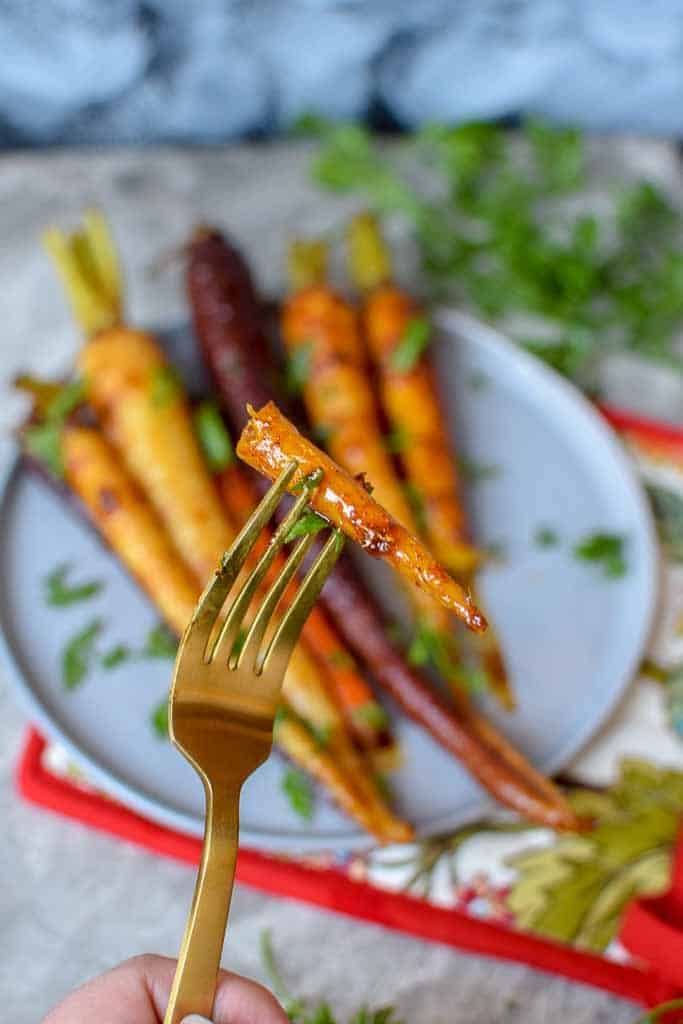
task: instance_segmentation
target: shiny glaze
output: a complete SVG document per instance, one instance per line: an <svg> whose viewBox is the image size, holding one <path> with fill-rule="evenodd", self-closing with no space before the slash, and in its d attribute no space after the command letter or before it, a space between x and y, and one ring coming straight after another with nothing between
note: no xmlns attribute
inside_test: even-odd
<svg viewBox="0 0 683 1024"><path fill-rule="evenodd" d="M237 449L238 454L254 468L273 479L294 458L300 465L292 481L293 488L309 473L320 468L324 471L323 485L313 496L311 503L316 510L326 516L371 555L385 559L407 578L437 599L444 607L454 612L474 631L481 632L486 628L486 621L467 593L432 557L425 547L369 495L360 482L349 475L301 434L282 414L274 403L270 402L257 412L250 409L250 419L241 436Z"/></svg>

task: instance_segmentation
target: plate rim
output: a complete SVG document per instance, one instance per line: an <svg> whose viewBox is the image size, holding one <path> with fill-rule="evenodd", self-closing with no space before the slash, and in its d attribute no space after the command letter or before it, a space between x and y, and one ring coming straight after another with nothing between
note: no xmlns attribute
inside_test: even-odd
<svg viewBox="0 0 683 1024"><path fill-rule="evenodd" d="M558 373L516 345L503 332L454 307L438 307L432 314L433 323L450 334L465 333L479 346L502 350L526 372L541 379L546 387L558 393L589 421L602 438L620 471L622 482L629 489L643 544L643 585L645 599L640 628L609 699L591 720L576 731L567 744L539 767L552 776L576 758L592 738L596 736L619 706L633 681L654 622L658 598L661 560L652 514L632 464L613 430L592 403L572 384ZM44 734L60 744L93 784L105 794L160 825L198 838L203 834L203 819L174 809L123 779L78 745L65 729L48 711L25 677L0 617L0 661L28 717ZM350 852L373 847L372 838L352 826L347 833L318 831L314 834L242 827L239 841L262 850L301 853L334 849L338 852ZM456 810L435 818L417 834L419 838L458 828L498 808L491 798L482 793ZM16 479L25 471L20 452L15 452L0 469L0 510L4 507Z"/></svg>

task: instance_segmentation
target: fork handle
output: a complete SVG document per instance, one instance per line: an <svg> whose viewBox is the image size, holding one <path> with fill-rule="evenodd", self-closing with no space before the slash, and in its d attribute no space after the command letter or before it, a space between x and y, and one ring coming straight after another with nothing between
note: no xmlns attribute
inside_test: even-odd
<svg viewBox="0 0 683 1024"><path fill-rule="evenodd" d="M238 844L239 804L240 789L228 786L219 789L205 782L206 800L206 821L202 857L175 975L163 1024L178 1024L185 1016L194 1013L210 1019L214 1004L217 980L232 892Z"/></svg>

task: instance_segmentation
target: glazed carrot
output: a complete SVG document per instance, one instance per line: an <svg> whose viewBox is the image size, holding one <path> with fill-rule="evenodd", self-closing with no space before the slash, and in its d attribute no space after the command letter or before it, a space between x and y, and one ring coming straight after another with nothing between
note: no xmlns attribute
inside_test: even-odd
<svg viewBox="0 0 683 1024"><path fill-rule="evenodd" d="M539 823L569 830L576 828L579 822L557 790L551 796L539 789L537 771L514 750L512 762L507 754L512 748L501 736L496 743L489 741L495 730L476 727L483 720L475 711L464 715L446 702L389 637L381 612L346 555L342 555L324 589L322 601L341 637L369 669L380 686L395 699L406 714L429 733L450 754L461 760L465 767L500 802ZM197 338L209 367L224 410L236 432L242 430L247 420L247 403L262 406L274 397L272 377L268 375L267 344L263 315L247 264L237 248L216 230L196 236L188 248L187 286Z"/></svg>
<svg viewBox="0 0 683 1024"><path fill-rule="evenodd" d="M319 244L298 243L292 247L290 256L291 278L301 286L286 300L282 315L282 334L290 354L305 357L306 367L303 395L312 425L326 433L326 444L331 456L352 475L363 473L371 483L378 500L393 517L413 532L417 531L414 515L396 476L382 436L355 310L325 282L325 268L321 262ZM464 538L456 547L456 555L468 569L475 565L479 555ZM313 263L308 284L303 286L309 261Z"/></svg>
<svg viewBox="0 0 683 1024"><path fill-rule="evenodd" d="M181 562L154 509L133 482L111 445L103 438L99 430L87 427L67 426L62 430L61 443L66 482L79 497L90 519L105 540L150 597L171 629L180 636L191 616L199 595L199 589L192 575Z"/></svg>
<svg viewBox="0 0 683 1024"><path fill-rule="evenodd" d="M387 717L350 653L338 636L321 609L316 606L311 612L302 630L302 640L313 656L323 663L327 674L333 685L338 702L346 716L349 728L363 749L370 751L390 748L393 744ZM223 467L216 477L219 492L235 525L240 528L251 514L259 499L255 490L243 469L234 461ZM285 557L275 561L274 570L280 569ZM264 547L269 537L265 530L260 544ZM296 580L291 586L296 589ZM283 601L289 598L286 592Z"/></svg>
<svg viewBox="0 0 683 1024"><path fill-rule="evenodd" d="M298 464L290 489L294 489L309 474L322 468L324 475L321 483L312 496L311 505L358 543L367 553L385 560L403 576L432 596L446 608L454 612L474 631L483 631L486 627L486 621L467 593L434 559L422 544L373 499L364 486L298 432L291 422L284 417L273 402L258 411L250 409L250 418L237 444L237 454L251 466L272 479L294 458Z"/></svg>
<svg viewBox="0 0 683 1024"><path fill-rule="evenodd" d="M371 214L361 214L351 222L348 237L349 265L353 281L365 295L362 310L363 333L377 377L381 401L393 432L394 446L407 476L419 498L426 538L433 553L456 577L465 578L477 592L471 577L472 565L461 558L461 542L470 540L455 462L445 427L445 418L427 345L431 328L425 313L405 290L391 281L391 257L376 220ZM490 626L486 633L474 641L491 690L508 710L515 705L502 654L494 631Z"/></svg>

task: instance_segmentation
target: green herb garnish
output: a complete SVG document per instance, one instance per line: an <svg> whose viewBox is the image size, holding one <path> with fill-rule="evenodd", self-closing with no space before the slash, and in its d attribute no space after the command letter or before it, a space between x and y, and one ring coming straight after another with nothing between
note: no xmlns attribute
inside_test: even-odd
<svg viewBox="0 0 683 1024"><path fill-rule="evenodd" d="M45 465L54 476L61 478L65 475L61 451L61 435L66 419L85 399L85 383L80 379L76 379L62 387L47 405L43 422L28 425L23 432L23 440L27 451L36 459Z"/></svg>
<svg viewBox="0 0 683 1024"><path fill-rule="evenodd" d="M534 541L537 546L543 548L549 548L557 546L559 542L559 534L550 526L543 525L538 527L534 535Z"/></svg>
<svg viewBox="0 0 683 1024"><path fill-rule="evenodd" d="M329 1005L323 1001L314 1008L310 1008L304 1000L293 998L278 968L272 946L270 931L263 930L260 941L262 964L270 987L283 1006L284 1010L292 1024L337 1024L337 1020ZM373 1011L364 1006L349 1019L349 1024L401 1024L392 1007L384 1007Z"/></svg>
<svg viewBox="0 0 683 1024"><path fill-rule="evenodd" d="M141 657L152 658L167 659L171 660L175 658L177 651L178 643L176 638L165 625L159 624L151 629L148 634L141 652Z"/></svg>
<svg viewBox="0 0 683 1024"><path fill-rule="evenodd" d="M297 769L288 769L284 774L281 780L281 789L287 798L291 808L295 813L306 821L310 821L313 816L314 804L312 787L307 777Z"/></svg>
<svg viewBox="0 0 683 1024"><path fill-rule="evenodd" d="M382 730L387 728L389 721L386 711L377 701L369 701L353 709L353 718L376 730Z"/></svg>
<svg viewBox="0 0 683 1024"><path fill-rule="evenodd" d="M431 123L387 157L369 131L356 124L315 126L322 145L311 169L315 182L336 192L359 192L375 211L403 215L415 237L426 283L434 299L461 303L490 319L506 318L506 329L515 315L541 320L548 329L545 339L532 339L529 348L589 391L594 391L603 356L624 349L681 370L683 363L676 341L683 323L683 215L651 181L614 186L612 199L595 215L555 197L574 196L583 185L584 161L582 133L533 120L514 138L504 127L478 124L451 126ZM406 159L409 154L417 164L409 174ZM514 335L522 345L530 339Z"/></svg>
<svg viewBox="0 0 683 1024"><path fill-rule="evenodd" d="M294 350L287 358L285 369L285 386L288 394L295 397L300 395L310 376L313 352L313 341L305 341Z"/></svg>
<svg viewBox="0 0 683 1024"><path fill-rule="evenodd" d="M150 715L150 724L155 735L160 739L164 740L168 739L169 731L168 704L167 696L154 707Z"/></svg>
<svg viewBox="0 0 683 1024"><path fill-rule="evenodd" d="M69 642L62 652L62 678L65 688L70 690L74 689L84 681L90 669L94 656L97 639L103 627L102 619L96 618L76 634Z"/></svg>
<svg viewBox="0 0 683 1024"><path fill-rule="evenodd" d="M111 648L101 656L100 663L103 668L110 670L131 659L133 655L129 647L124 644L117 644Z"/></svg>
<svg viewBox="0 0 683 1024"><path fill-rule="evenodd" d="M76 585L68 584L67 577L71 571L72 567L69 563L62 563L49 573L44 581L46 601L48 605L58 607L68 606L78 602L85 601L99 593L104 585L99 581L92 581Z"/></svg>
<svg viewBox="0 0 683 1024"><path fill-rule="evenodd" d="M321 482L324 473L321 467L313 471L299 479L299 481L291 487L291 493L300 493L307 489L313 489Z"/></svg>
<svg viewBox="0 0 683 1024"><path fill-rule="evenodd" d="M384 444L387 451L391 454L399 454L407 449L410 443L410 435L404 427L400 426L390 432L384 439Z"/></svg>
<svg viewBox="0 0 683 1024"><path fill-rule="evenodd" d="M429 343L431 332L430 323L423 317L414 317L407 324L397 345L391 355L390 362L392 369L399 373L406 373L413 369Z"/></svg>
<svg viewBox="0 0 683 1024"><path fill-rule="evenodd" d="M210 401L203 401L198 407L194 415L194 423L199 443L208 465L212 472L219 472L235 464L235 453L231 439L220 412L215 403Z"/></svg>
<svg viewBox="0 0 683 1024"><path fill-rule="evenodd" d="M150 397L153 405L160 408L168 406L179 397L181 390L180 378L173 367L165 365L155 369L150 380Z"/></svg>
<svg viewBox="0 0 683 1024"><path fill-rule="evenodd" d="M599 532L590 535L576 545L573 550L575 557L583 561L591 562L601 567L605 577L611 579L623 578L627 571L627 566L624 553L625 539L623 535Z"/></svg>
<svg viewBox="0 0 683 1024"><path fill-rule="evenodd" d="M310 535L314 535L326 527L330 525L327 519L320 515L316 512L312 510L304 513L301 517L291 528L287 534L284 542L289 542L299 537Z"/></svg>
<svg viewBox="0 0 683 1024"><path fill-rule="evenodd" d="M402 486L404 493L412 514L417 529L420 534L424 534L427 529L426 507L423 495L420 489L411 481L405 481Z"/></svg>
<svg viewBox="0 0 683 1024"><path fill-rule="evenodd" d="M493 479L499 476L501 472L501 467L496 465L482 463L464 456L460 456L458 460L458 466L460 474L465 480L472 482L479 482Z"/></svg>

